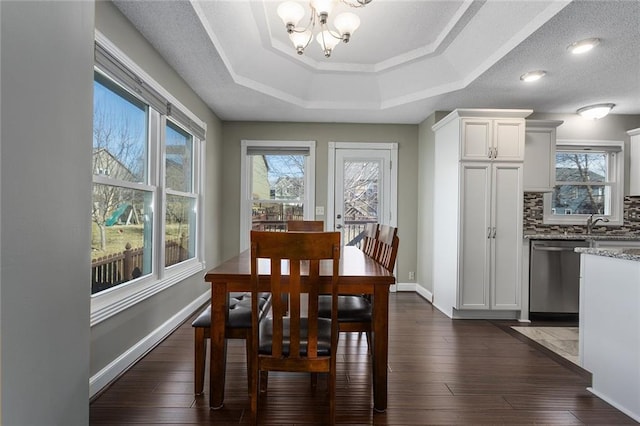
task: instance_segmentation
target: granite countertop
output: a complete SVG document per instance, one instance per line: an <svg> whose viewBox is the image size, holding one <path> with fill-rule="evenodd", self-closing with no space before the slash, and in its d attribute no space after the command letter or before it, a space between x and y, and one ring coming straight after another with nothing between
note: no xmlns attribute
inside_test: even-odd
<svg viewBox="0 0 640 426"><path fill-rule="evenodd" d="M618 248L576 248L574 252L580 253L596 255L620 259L636 261L640 261L640 248L627 248L622 247Z"/></svg>
<svg viewBox="0 0 640 426"><path fill-rule="evenodd" d="M524 234L524 239L547 240L572 240L595 241L640 241L640 234L632 233L617 235L598 233L589 234L563 233L542 233L540 234Z"/></svg>

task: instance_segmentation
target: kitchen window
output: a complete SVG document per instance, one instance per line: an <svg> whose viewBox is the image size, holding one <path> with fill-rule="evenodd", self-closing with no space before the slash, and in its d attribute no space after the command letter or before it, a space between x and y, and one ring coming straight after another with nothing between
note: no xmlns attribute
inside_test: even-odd
<svg viewBox="0 0 640 426"><path fill-rule="evenodd" d="M623 170L624 164L623 143L616 141L579 141L559 140L556 149L556 184L552 193L544 194L544 223L548 224L571 225L584 225L591 214L609 219L608 225L622 225L623 185Z"/></svg>
<svg viewBox="0 0 640 426"><path fill-rule="evenodd" d="M203 270L203 244L198 238L202 224L202 160L204 156L205 125L103 36L96 32L94 77L93 168L91 267L91 326L155 294L187 277Z"/></svg>

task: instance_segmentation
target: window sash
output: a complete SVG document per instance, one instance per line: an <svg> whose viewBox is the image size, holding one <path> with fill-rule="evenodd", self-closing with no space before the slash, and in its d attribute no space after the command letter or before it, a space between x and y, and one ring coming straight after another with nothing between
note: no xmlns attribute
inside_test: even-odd
<svg viewBox="0 0 640 426"><path fill-rule="evenodd" d="M573 186L577 187L596 186L604 188L604 205L605 213L601 215L607 217L610 221L605 225L622 225L622 215L624 171L624 143L620 141L596 141L574 140L558 140L556 153L580 153L607 154L606 175L603 181L556 181L555 187L564 186ZM554 191L544 194L543 209L543 223L549 225L584 225L590 214L556 214L552 211ZM556 207L557 210L563 207Z"/></svg>

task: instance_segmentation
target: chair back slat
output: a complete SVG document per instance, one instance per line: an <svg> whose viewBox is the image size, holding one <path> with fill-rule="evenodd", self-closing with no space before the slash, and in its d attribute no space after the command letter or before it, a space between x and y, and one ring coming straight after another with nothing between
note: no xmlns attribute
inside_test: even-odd
<svg viewBox="0 0 640 426"><path fill-rule="evenodd" d="M288 220L287 223L287 231L297 231L316 232L320 232L324 231L324 221L306 220Z"/></svg>
<svg viewBox="0 0 640 426"><path fill-rule="evenodd" d="M376 241L378 236L378 232L379 228L377 223L369 223L365 225L365 227L362 248L363 252L371 257L375 257L376 245Z"/></svg>

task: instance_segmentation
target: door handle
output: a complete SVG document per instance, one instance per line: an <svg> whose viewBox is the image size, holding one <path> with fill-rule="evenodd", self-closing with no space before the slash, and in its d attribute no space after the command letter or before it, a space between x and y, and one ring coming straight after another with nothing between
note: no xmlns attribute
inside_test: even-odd
<svg viewBox="0 0 640 426"><path fill-rule="evenodd" d="M342 225L338 224L336 225L336 229L342 229Z"/></svg>
<svg viewBox="0 0 640 426"><path fill-rule="evenodd" d="M492 238L495 239L496 235L496 227L494 227L493 230Z"/></svg>

